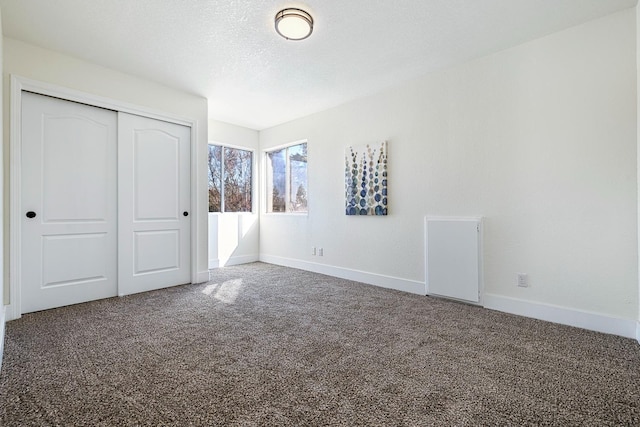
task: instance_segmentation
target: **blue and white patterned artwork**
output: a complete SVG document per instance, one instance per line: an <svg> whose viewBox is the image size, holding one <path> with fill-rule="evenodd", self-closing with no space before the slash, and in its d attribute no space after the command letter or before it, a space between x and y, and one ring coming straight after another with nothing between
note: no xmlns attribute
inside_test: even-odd
<svg viewBox="0 0 640 427"><path fill-rule="evenodd" d="M387 141L377 144L370 144L348 147L345 151L345 193L346 215L387 215L388 211L387 178Z"/></svg>

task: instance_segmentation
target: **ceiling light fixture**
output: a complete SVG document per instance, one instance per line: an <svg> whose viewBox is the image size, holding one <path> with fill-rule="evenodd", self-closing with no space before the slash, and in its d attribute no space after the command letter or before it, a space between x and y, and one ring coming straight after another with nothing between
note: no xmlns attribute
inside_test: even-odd
<svg viewBox="0 0 640 427"><path fill-rule="evenodd" d="M287 8L278 12L275 17L275 28L278 34L288 40L303 40L310 36L313 30L313 19L310 14L303 10L295 8Z"/></svg>

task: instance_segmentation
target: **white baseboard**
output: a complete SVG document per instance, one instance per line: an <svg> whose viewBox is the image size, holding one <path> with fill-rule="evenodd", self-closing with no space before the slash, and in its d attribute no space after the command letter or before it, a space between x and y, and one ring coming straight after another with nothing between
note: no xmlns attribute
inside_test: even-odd
<svg viewBox="0 0 640 427"><path fill-rule="evenodd" d="M613 317L591 312L583 311L565 307L557 306L490 294L484 294L484 307L490 309L552 322L581 328L594 331L617 335L629 338L636 338L640 343L640 323L633 320Z"/></svg>
<svg viewBox="0 0 640 427"><path fill-rule="evenodd" d="M11 304L7 304L9 305L4 306L4 310L5 322L7 322L21 318L21 313Z"/></svg>
<svg viewBox="0 0 640 427"><path fill-rule="evenodd" d="M245 264L259 261L260 259L259 254L251 254L253 255L235 256L231 257L227 259L209 259L209 269L213 269L221 267L236 265Z"/></svg>
<svg viewBox="0 0 640 427"><path fill-rule="evenodd" d="M259 260L266 263L274 264L324 274L331 276L360 282L381 287L403 291L421 295L425 295L425 283L420 281L416 281L350 269L300 260L270 255L261 254Z"/></svg>
<svg viewBox="0 0 640 427"><path fill-rule="evenodd" d="M6 308L4 305L0 305L0 370L1 372L2 365L4 345L5 335L5 322L6 324L5 316Z"/></svg>
<svg viewBox="0 0 640 427"><path fill-rule="evenodd" d="M610 334L637 339L640 344L640 323L633 320L618 318L590 312L496 295L486 293L483 297L483 306L486 308L518 315ZM315 272L332 276L412 293L416 294L425 295L425 286L423 282L409 280L311 262L301 260L261 254L260 261L273 264Z"/></svg>
<svg viewBox="0 0 640 427"><path fill-rule="evenodd" d="M208 281L209 279L209 271L207 270L203 271L198 272L196 278L197 278L197 282L195 283L203 283Z"/></svg>

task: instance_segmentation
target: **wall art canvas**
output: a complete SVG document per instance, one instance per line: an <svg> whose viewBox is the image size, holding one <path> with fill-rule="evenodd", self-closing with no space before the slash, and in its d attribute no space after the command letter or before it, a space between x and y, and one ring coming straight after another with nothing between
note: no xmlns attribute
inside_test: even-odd
<svg viewBox="0 0 640 427"><path fill-rule="evenodd" d="M376 144L369 144L358 146L350 146L345 151L345 201L346 215L387 215L388 211L387 176L387 141Z"/></svg>

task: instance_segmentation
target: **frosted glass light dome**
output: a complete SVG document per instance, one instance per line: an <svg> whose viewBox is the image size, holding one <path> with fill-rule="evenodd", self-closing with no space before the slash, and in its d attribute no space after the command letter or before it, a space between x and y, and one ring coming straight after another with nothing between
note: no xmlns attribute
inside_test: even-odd
<svg viewBox="0 0 640 427"><path fill-rule="evenodd" d="M292 8L288 8L282 10L275 15L275 29L281 36L288 40L303 40L310 36L313 30L313 19L310 14L300 9Z"/></svg>

